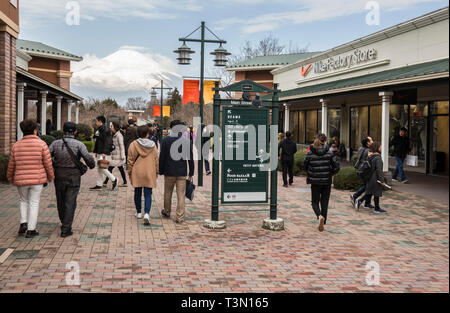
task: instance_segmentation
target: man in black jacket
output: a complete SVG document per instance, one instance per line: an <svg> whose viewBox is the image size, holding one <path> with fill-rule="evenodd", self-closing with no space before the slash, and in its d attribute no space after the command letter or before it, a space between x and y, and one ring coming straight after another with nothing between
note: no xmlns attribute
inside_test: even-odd
<svg viewBox="0 0 450 313"><path fill-rule="evenodd" d="M284 184L283 187L288 187L287 173L289 176L289 185L293 185L293 176L294 156L297 151L297 146L295 142L291 138L291 132L287 131L285 135L286 135L286 139L282 140L279 144L278 149L278 155L281 162L283 174L282 175Z"/></svg>
<svg viewBox="0 0 450 313"><path fill-rule="evenodd" d="M131 143L139 138L137 134L137 128L133 119L129 119L128 122L128 126L125 133L124 138L124 142L126 158L126 164L128 160L128 149Z"/></svg>
<svg viewBox="0 0 450 313"><path fill-rule="evenodd" d="M66 122L63 127L64 133L64 139L54 141L49 148L51 154L54 159L55 178L54 182L56 194L58 212L60 220L62 224L61 229L61 237L67 237L72 235L72 225L77 204L76 202L80 187L81 179L81 173L74 160L67 148L71 149L77 160L83 159L88 167L92 169L95 168L95 159L89 154L85 145L79 141L75 139L76 129L76 124L70 122ZM68 144L65 146L64 140Z"/></svg>
<svg viewBox="0 0 450 313"><path fill-rule="evenodd" d="M187 130L181 121L176 120L171 122L171 134L162 141L159 160L159 174L164 176L164 208L161 212L162 216L166 218L170 218L173 190L176 185L177 197L176 222L181 224L184 220L185 210L186 176L188 176L191 181L194 174L193 147L189 140L181 135Z"/></svg>
<svg viewBox="0 0 450 313"><path fill-rule="evenodd" d="M96 119L96 123L97 129L94 138L96 138L94 149L95 156L98 162L100 160L104 160L111 161L111 154L113 147L113 143L111 130L106 125L106 118L103 116L98 116ZM117 185L118 181L116 177L105 168L100 168L98 165L98 175L97 182L96 186L89 189L94 190L101 190L104 181L107 176L112 182L112 189L114 190Z"/></svg>
<svg viewBox="0 0 450 313"><path fill-rule="evenodd" d="M400 178L402 183L407 183L408 181L404 172L403 167L404 162L407 156L411 149L410 146L410 142L409 138L406 134L408 130L404 127L402 127L397 135L396 133L389 144L394 147L393 155L396 161L396 167L393 173L392 178L393 181L397 181L398 174L400 174Z"/></svg>

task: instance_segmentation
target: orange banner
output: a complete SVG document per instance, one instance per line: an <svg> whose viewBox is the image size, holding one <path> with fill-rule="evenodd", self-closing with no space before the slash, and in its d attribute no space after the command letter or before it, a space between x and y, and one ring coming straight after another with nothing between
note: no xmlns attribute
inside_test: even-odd
<svg viewBox="0 0 450 313"><path fill-rule="evenodd" d="M215 92L211 89L215 87L215 81L211 80L205 80L204 83L204 103L206 104L213 103L214 95Z"/></svg>
<svg viewBox="0 0 450 313"><path fill-rule="evenodd" d="M186 104L190 102L199 103L199 80L189 80L185 79L183 83L183 104Z"/></svg>
<svg viewBox="0 0 450 313"><path fill-rule="evenodd" d="M154 106L153 109L153 117L160 117L161 113L161 106ZM171 117L170 110L170 106L163 106L163 116Z"/></svg>

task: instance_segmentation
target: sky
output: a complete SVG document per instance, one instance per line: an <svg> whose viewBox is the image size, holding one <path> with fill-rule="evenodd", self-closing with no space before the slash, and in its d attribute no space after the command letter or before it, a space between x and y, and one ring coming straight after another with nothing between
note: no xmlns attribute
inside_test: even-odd
<svg viewBox="0 0 450 313"><path fill-rule="evenodd" d="M182 89L182 76L198 77L200 73L200 43L186 43L196 53L192 55L191 65L178 65L174 51L182 44L178 39L187 35L200 26L201 21L220 38L228 42L223 47L233 54L239 54L240 48L247 40L255 43L270 34L278 38L281 44L305 48L309 51L323 51L449 5L449 1L435 0L381 0L375 1L355 0L138 0L20 0L20 38L41 42L83 57L82 62L72 62L73 73L71 90L85 98L115 98L120 105L125 105L128 98L140 96L149 99L149 91L162 77L168 86ZM208 54L218 48L218 44L206 44L205 76L214 76L213 56ZM367 15L373 13L375 7L379 7L379 25L369 25L366 21ZM200 38L198 30L190 38ZM214 39L214 35L207 33L207 39Z"/></svg>

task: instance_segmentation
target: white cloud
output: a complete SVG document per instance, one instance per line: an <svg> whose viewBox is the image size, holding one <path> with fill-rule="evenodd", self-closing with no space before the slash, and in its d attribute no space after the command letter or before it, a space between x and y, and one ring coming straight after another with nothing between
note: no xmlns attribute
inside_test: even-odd
<svg viewBox="0 0 450 313"><path fill-rule="evenodd" d="M124 46L117 51L103 58L98 57L90 54L85 55L83 61L72 63L72 69L74 73L71 83L75 86L91 88L112 92L144 91L150 87L158 83L158 78L161 77L166 80L170 81L175 78L180 77L176 72L176 64L173 60L161 55L140 52L145 48L132 46L128 47Z"/></svg>
<svg viewBox="0 0 450 313"><path fill-rule="evenodd" d="M300 24L324 21L336 18L349 16L354 14L368 12L365 8L368 1L364 0L341 1L331 0L299 0L297 3L297 9L288 11L283 11L276 13L271 13L265 14L249 19L243 19L231 18L220 21L215 25L215 29L223 29L229 27L233 27L240 24L242 32L246 34L250 34L262 31L268 31L273 30L284 25L293 24ZM429 2L435 2L439 0L378 0L381 11L389 11L401 9L420 3Z"/></svg>
<svg viewBox="0 0 450 313"><path fill-rule="evenodd" d="M203 9L203 6L199 4L199 0L119 0L76 0L80 7L81 19L92 20L101 17L117 19L130 18L157 19L175 19L180 11L199 11ZM30 25L35 20L41 23L57 19L64 20L67 13L66 5L70 0L21 0L20 5L21 9L22 21Z"/></svg>

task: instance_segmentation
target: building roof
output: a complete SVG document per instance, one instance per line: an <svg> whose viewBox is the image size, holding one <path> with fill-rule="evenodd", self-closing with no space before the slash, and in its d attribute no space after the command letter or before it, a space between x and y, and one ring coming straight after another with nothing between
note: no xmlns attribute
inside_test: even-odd
<svg viewBox="0 0 450 313"><path fill-rule="evenodd" d="M234 64L230 65L227 69L229 71L240 71L247 70L250 68L275 69L287 65L291 64L300 60L309 58L321 52L306 52L304 53L283 54L277 55L263 56L259 56Z"/></svg>
<svg viewBox="0 0 450 313"><path fill-rule="evenodd" d="M284 100L303 98L350 91L371 88L380 87L402 83L440 78L449 77L449 58L407 66L361 76L345 79L319 84L283 91L279 93L279 99Z"/></svg>
<svg viewBox="0 0 450 313"><path fill-rule="evenodd" d="M401 34L433 24L445 20L449 18L449 7L447 6L442 8L418 17L371 34L346 43L303 59L300 59L287 65L273 69L272 74L277 74L285 72L323 59L328 58L344 53L390 38L397 36Z"/></svg>
<svg viewBox="0 0 450 313"><path fill-rule="evenodd" d="M19 74L17 79L26 83L30 86L32 86L40 90L45 90L49 91L55 95L62 96L67 99L77 101L82 101L83 98L69 91L43 79L19 67L16 67L16 73Z"/></svg>
<svg viewBox="0 0 450 313"><path fill-rule="evenodd" d="M18 39L16 43L16 48L21 50L32 56L38 56L48 58L52 58L73 61L81 61L83 58L62 50L55 48L39 42Z"/></svg>

